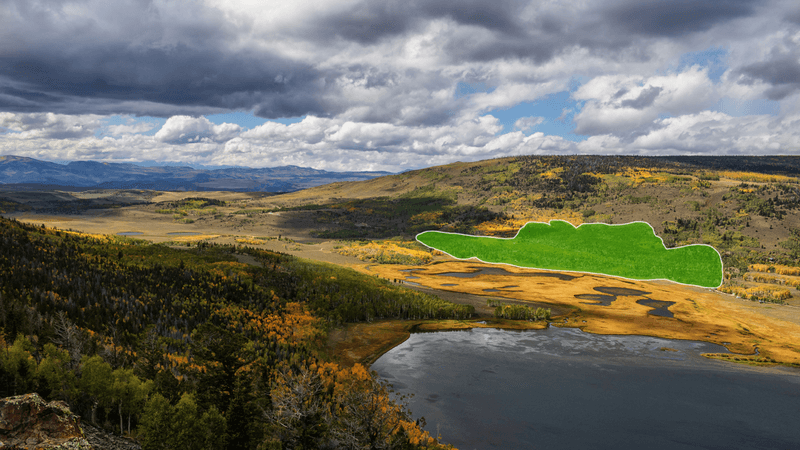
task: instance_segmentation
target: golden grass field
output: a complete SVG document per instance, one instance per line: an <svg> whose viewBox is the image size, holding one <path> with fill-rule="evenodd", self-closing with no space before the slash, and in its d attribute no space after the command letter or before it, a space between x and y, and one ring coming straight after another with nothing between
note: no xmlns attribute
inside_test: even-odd
<svg viewBox="0 0 800 450"><path fill-rule="evenodd" d="M513 299L571 309L566 315L556 318L554 325L577 327L589 332L602 334L645 335L674 339L706 341L724 346L736 354L730 357L753 362L769 362L773 360L784 363L800 364L800 312L798 307L765 305L706 289L662 281L636 281L590 274L570 273L575 279L563 280L554 277L537 275L553 273L501 265L509 275L480 275L470 278L436 275L451 272L469 273L481 268L497 268L498 265L467 261L449 261L426 266L378 265L360 266L358 270L392 280L404 280L410 272L403 272L413 268L414 283L431 288L486 296L485 288L500 290L487 295L494 298ZM624 288L648 292L650 294L618 296L609 306L595 305L590 301L575 297L582 294L598 294L594 287ZM650 307L635 303L644 298L655 300L676 302L668 308L674 314L674 318L661 317L648 314ZM458 284L445 287L441 284ZM501 289L506 286L517 286L512 288Z"/></svg>

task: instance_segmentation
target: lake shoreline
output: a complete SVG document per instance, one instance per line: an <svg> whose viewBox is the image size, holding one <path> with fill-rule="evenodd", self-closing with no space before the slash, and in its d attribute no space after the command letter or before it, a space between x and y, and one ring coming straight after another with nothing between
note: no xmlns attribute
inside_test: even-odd
<svg viewBox="0 0 800 450"><path fill-rule="evenodd" d="M546 448L614 448L627 447L701 449L717 442L719 448L750 448L745 442L767 442L758 448L788 448L786 442L797 442L800 432L789 426L795 402L785 392L795 392L800 385L800 371L794 368L735 365L702 356L725 349L705 342L672 340L645 336L619 336L599 335L556 325L545 330L515 333L493 329L473 329L455 333L416 333L370 366L401 395L411 395L409 406L416 416L425 416L428 430L448 437L448 442L462 449L529 448L532 441ZM756 405L770 404L769 412Z"/></svg>

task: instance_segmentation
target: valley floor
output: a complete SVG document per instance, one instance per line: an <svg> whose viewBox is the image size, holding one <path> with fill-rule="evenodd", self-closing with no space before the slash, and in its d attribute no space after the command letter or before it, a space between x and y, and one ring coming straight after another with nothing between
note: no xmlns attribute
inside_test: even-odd
<svg viewBox="0 0 800 450"><path fill-rule="evenodd" d="M508 323L492 323L494 307L487 306L488 299L551 309L557 325L578 327L590 332L604 334L636 334L678 339L701 340L726 346L734 354L719 357L751 362L800 365L800 296L794 295L784 305L747 300L717 291L659 281L643 282L586 274L547 272L466 261L459 261L440 255L427 265L409 265L368 263L335 251L342 242L312 237L313 221L304 211L279 212L259 215L259 220L217 218L201 216L191 223L179 223L172 217L142 206L129 206L120 208L88 210L82 214L65 215L24 213L4 214L24 222L92 234L142 233L131 237L178 246L191 246L201 241L222 244L248 245L348 267L439 296L445 300L474 305L478 317L472 321L438 325L439 329L483 326L475 321L488 321L489 326L514 327ZM351 325L352 332L340 331L332 336L331 351L350 355L343 358L346 362L372 361L395 344L403 341L414 326L438 327L419 323ZM608 295L609 290L619 289L622 295ZM378 338L353 338L372 334ZM355 346L363 349L353 354Z"/></svg>

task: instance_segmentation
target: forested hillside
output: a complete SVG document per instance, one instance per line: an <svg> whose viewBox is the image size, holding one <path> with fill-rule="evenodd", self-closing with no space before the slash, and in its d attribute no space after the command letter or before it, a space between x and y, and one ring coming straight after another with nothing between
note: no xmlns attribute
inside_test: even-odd
<svg viewBox="0 0 800 450"><path fill-rule="evenodd" d="M696 244L710 244L722 254L725 279L721 291L756 300L782 303L800 298L797 262L800 254L800 157L649 157L587 156L521 156L474 162L458 162L355 183L325 186L252 202L250 212L255 223L280 210L287 225L307 227L312 235L322 238L356 238L361 241L343 244L340 253L378 262L421 264L431 258L395 244L412 242L418 232L434 230L488 236L513 237L526 223L565 220L576 226L586 223L622 224L637 221L647 221L668 248ZM260 203L282 207L259 212L255 206ZM370 241L379 239L382 251L376 251Z"/></svg>
<svg viewBox="0 0 800 450"><path fill-rule="evenodd" d="M450 303L347 270L262 250L204 245L183 251L121 237L83 235L0 219L0 397L35 391L48 399L63 399L86 420L136 436L145 449L216 448L411 448L437 446L402 405L391 401L388 387L359 365L346 369L328 361L322 346L327 331L337 324L386 318L462 318L472 316L472 307ZM244 254L261 262L261 267L238 262Z"/></svg>

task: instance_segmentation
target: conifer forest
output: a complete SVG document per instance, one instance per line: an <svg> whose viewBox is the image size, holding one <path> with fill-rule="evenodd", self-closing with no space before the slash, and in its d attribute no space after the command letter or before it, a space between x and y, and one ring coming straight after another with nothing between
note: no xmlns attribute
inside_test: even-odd
<svg viewBox="0 0 800 450"><path fill-rule="evenodd" d="M72 410L96 424L104 424L136 436L144 449L259 449L364 448L401 449L441 447L387 385L362 365L344 367L332 361L322 345L330 326L383 319L468 318L474 313L470 305L458 305L349 270L284 254L240 246L201 245L184 250L118 236L92 236L0 219L0 398L35 391L47 399L66 401ZM240 263L241 258L260 263Z"/></svg>

